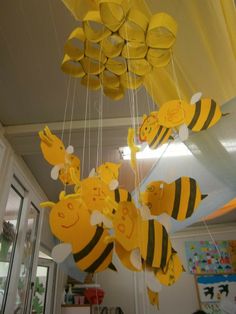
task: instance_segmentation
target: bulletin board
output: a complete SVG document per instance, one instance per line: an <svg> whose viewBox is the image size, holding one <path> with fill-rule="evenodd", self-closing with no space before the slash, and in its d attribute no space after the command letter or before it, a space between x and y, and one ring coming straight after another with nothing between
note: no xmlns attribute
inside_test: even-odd
<svg viewBox="0 0 236 314"><path fill-rule="evenodd" d="M221 301L226 300L232 303L232 304L236 304L236 273L227 274L203 274L195 275L195 279L200 308L208 314L224 314L221 310L221 304L220 306Z"/></svg>

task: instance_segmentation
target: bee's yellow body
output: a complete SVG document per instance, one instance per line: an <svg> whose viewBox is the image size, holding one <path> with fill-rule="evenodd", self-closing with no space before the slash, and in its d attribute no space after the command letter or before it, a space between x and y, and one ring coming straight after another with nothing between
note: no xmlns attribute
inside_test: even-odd
<svg viewBox="0 0 236 314"><path fill-rule="evenodd" d="M168 184L163 181L156 181L149 183L146 188L145 192L141 193L141 202L149 207L152 215L159 215L164 212L175 219L179 220L183 220L191 216L194 211L198 206L203 197L201 193L200 189L197 183L194 179L187 177L181 177L173 182Z"/></svg>

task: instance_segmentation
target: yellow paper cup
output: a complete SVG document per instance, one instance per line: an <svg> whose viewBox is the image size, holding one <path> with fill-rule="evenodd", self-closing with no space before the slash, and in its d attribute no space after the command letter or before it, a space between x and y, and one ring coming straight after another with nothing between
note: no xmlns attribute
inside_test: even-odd
<svg viewBox="0 0 236 314"><path fill-rule="evenodd" d="M101 73L105 68L104 64L103 64L97 60L87 57L85 57L80 61L83 67L85 73L92 74L96 75Z"/></svg>
<svg viewBox="0 0 236 314"><path fill-rule="evenodd" d="M107 87L108 88L118 88L120 85L120 77L115 74L107 70L104 70L100 75L101 83L102 81L103 88Z"/></svg>
<svg viewBox="0 0 236 314"><path fill-rule="evenodd" d="M88 74L86 74L81 80L81 84L87 87L88 87L93 90L98 90L101 86L101 82L99 76Z"/></svg>
<svg viewBox="0 0 236 314"><path fill-rule="evenodd" d="M122 56L127 59L137 59L144 58L146 54L148 49L146 44L144 43L131 42L127 42L124 47L122 51Z"/></svg>
<svg viewBox="0 0 236 314"><path fill-rule="evenodd" d="M105 62L106 64L107 59L102 50L101 46L97 43L92 42L88 40L86 40L85 45L85 54L86 56L95 60L97 60L104 64Z"/></svg>
<svg viewBox="0 0 236 314"><path fill-rule="evenodd" d="M131 89L135 89L139 88L142 84L144 79L142 76L139 76L131 72L126 72L120 76L121 85L126 88Z"/></svg>
<svg viewBox="0 0 236 314"><path fill-rule="evenodd" d="M121 85L115 88L109 87L103 87L103 91L105 95L113 100L119 100L123 98L125 93L124 89Z"/></svg>
<svg viewBox="0 0 236 314"><path fill-rule="evenodd" d="M169 15L165 13L159 13L152 16L149 25L146 38L147 45L152 48L169 48L173 45L176 38L177 28L177 24L175 20Z"/></svg>
<svg viewBox="0 0 236 314"><path fill-rule="evenodd" d="M104 53L107 57L112 58L116 57L120 55L122 50L124 46L124 39L122 38L117 34L114 33L109 36L105 38L101 41L101 46Z"/></svg>
<svg viewBox="0 0 236 314"><path fill-rule="evenodd" d="M167 65L170 62L171 54L169 49L155 49L151 48L148 50L147 57L146 56L147 60L153 67L163 67Z"/></svg>
<svg viewBox="0 0 236 314"><path fill-rule="evenodd" d="M127 63L125 59L126 58L121 57L117 57L115 58L108 58L106 65L106 69L113 73L117 75L120 75L126 72L127 70Z"/></svg>
<svg viewBox="0 0 236 314"><path fill-rule="evenodd" d="M100 0L99 3L100 12L101 18L105 26L113 32L117 31L123 23L130 8L130 0Z"/></svg>
<svg viewBox="0 0 236 314"><path fill-rule="evenodd" d="M151 71L152 67L149 62L145 59L129 59L128 61L127 59L128 67L129 72L132 72L139 76L144 76Z"/></svg>
<svg viewBox="0 0 236 314"><path fill-rule="evenodd" d="M70 35L68 39L65 44L64 48L65 54L67 54L71 59L75 60L79 60L83 58L84 56L84 49L85 35L83 29L79 27L74 30L73 31Z"/></svg>
<svg viewBox="0 0 236 314"><path fill-rule="evenodd" d="M99 42L100 41L111 34L111 32L103 23L101 19L99 11L89 11L86 15L83 20L83 28L86 36L88 40L95 42Z"/></svg>
<svg viewBox="0 0 236 314"><path fill-rule="evenodd" d="M146 37L146 31L148 27L148 20L146 16L141 12L140 11L135 9L131 9L128 14L126 20L120 28L119 33L121 37L128 41L137 42L143 42L143 44L146 40L145 35Z"/></svg>
<svg viewBox="0 0 236 314"><path fill-rule="evenodd" d="M74 77L78 77L80 78L84 76L85 74L85 72L80 62L81 61L76 61L71 59L68 55L65 55L61 65L61 68L63 72L70 75Z"/></svg>

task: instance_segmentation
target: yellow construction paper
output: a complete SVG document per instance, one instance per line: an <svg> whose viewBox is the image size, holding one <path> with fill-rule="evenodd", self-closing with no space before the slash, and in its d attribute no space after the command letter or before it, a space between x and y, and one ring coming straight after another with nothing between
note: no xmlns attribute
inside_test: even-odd
<svg viewBox="0 0 236 314"><path fill-rule="evenodd" d="M72 244L72 253L76 264L81 270L92 273L102 271L111 265L113 249L113 243L106 244L105 239L108 235L108 231L100 227L92 226L90 223L90 215L88 209L78 196L79 195L69 195L65 196L64 191L60 196L60 201L55 204L51 204L51 210L49 216L49 221L52 233L61 241ZM99 263L95 263L105 250L107 251L104 257ZM96 245L92 244L96 241ZM47 202L45 206L49 205Z"/></svg>
<svg viewBox="0 0 236 314"><path fill-rule="evenodd" d="M64 48L65 54L67 54L71 59L75 60L79 60L83 58L84 56L84 49L85 35L83 29L80 27L78 27L71 33L68 39L65 44Z"/></svg>
<svg viewBox="0 0 236 314"><path fill-rule="evenodd" d="M79 180L80 178L80 159L76 156L71 154L66 156L65 163L61 169L59 171L59 178L61 182L65 185L73 185L74 183L71 177L71 173L70 175L71 169L74 169L74 174Z"/></svg>
<svg viewBox="0 0 236 314"><path fill-rule="evenodd" d="M174 284L179 278L184 270L182 263L177 253L175 251L171 256L167 265L165 268L165 270L161 269L158 269L156 273L156 277L160 282L162 284L166 286L170 286Z"/></svg>
<svg viewBox="0 0 236 314"><path fill-rule="evenodd" d="M86 15L83 20L83 28L86 36L88 40L95 42L99 42L100 41L111 34L111 31L107 28L106 28L101 19L99 11L89 11Z"/></svg>
<svg viewBox="0 0 236 314"><path fill-rule="evenodd" d="M127 141L128 147L130 148L131 156L130 163L133 170L135 173L137 170L137 166L136 153L140 151L139 147L135 145L135 141L134 143L135 137L135 130L133 128L129 128L128 130Z"/></svg>
<svg viewBox="0 0 236 314"><path fill-rule="evenodd" d="M100 89L101 85L101 81L99 77L100 76L90 74L86 74L81 80L81 84L87 87L88 87L93 90L97 90Z"/></svg>
<svg viewBox="0 0 236 314"><path fill-rule="evenodd" d="M140 87L142 85L143 81L143 77L141 76L139 76L131 72L126 72L120 76L120 81L122 86L128 89L136 89Z"/></svg>
<svg viewBox="0 0 236 314"><path fill-rule="evenodd" d="M174 43L176 37L177 29L177 24L175 20L169 15L165 13L158 13L153 15L152 14L147 32L146 39L146 41L148 46L154 48L170 48Z"/></svg>
<svg viewBox="0 0 236 314"><path fill-rule="evenodd" d="M137 268L131 263L130 258L131 253L130 251L126 251L118 242L115 242L115 251L122 264L128 269L132 271L140 271L142 270Z"/></svg>
<svg viewBox="0 0 236 314"><path fill-rule="evenodd" d="M167 142L169 139L171 135L171 129L169 129L160 125L158 121L158 112L153 112L148 116L144 115L143 117L143 121L139 129L139 138L141 142L146 142L151 149L155 149L159 146Z"/></svg>
<svg viewBox="0 0 236 314"><path fill-rule="evenodd" d="M147 52L147 46L145 43L131 42L126 42L126 43L123 48L122 52L122 56L126 58L127 59L140 59L145 57Z"/></svg>
<svg viewBox="0 0 236 314"><path fill-rule="evenodd" d="M103 85L103 88L119 88L120 84L120 80L119 76L107 70L105 70L100 74L100 78Z"/></svg>
<svg viewBox="0 0 236 314"><path fill-rule="evenodd" d="M41 140L40 145L43 155L47 162L52 165L58 165L63 164L65 163L66 155L67 155L64 144L63 143L57 136L53 134L47 126L44 129L38 133Z"/></svg>
<svg viewBox="0 0 236 314"><path fill-rule="evenodd" d="M101 46L97 43L92 42L88 40L86 40L85 43L85 55L90 58L98 61L104 64L105 62L106 64L107 59L102 50Z"/></svg>
<svg viewBox="0 0 236 314"><path fill-rule="evenodd" d="M119 35L123 38L128 41L132 41L141 43L145 43L146 41L145 35L148 25L148 18L139 10L134 9L130 9L130 10L123 25L120 27L119 31Z"/></svg>
<svg viewBox="0 0 236 314"><path fill-rule="evenodd" d="M99 6L102 22L103 20L104 25L108 28L113 32L117 31L123 23L125 21L126 15L129 9L131 4L129 0L99 0Z"/></svg>
<svg viewBox="0 0 236 314"><path fill-rule="evenodd" d="M103 89L104 94L108 97L114 100L119 100L123 98L125 94L124 88L121 85L117 87L108 87L104 86Z"/></svg>
<svg viewBox="0 0 236 314"><path fill-rule="evenodd" d="M121 166L120 162L119 164L109 162L105 162L105 163L96 168L96 172L99 177L105 184L109 185L109 183L113 180L118 180L119 174L119 170Z"/></svg>
<svg viewBox="0 0 236 314"><path fill-rule="evenodd" d="M169 49L165 49L149 48L149 49L146 56L147 60L150 64L151 65L155 67L163 67L167 65L170 62L171 54Z"/></svg>
<svg viewBox="0 0 236 314"><path fill-rule="evenodd" d="M166 127L172 127L170 128L178 127L183 124L187 125L190 130L197 132L209 128L218 122L222 115L220 107L213 99L209 98L202 98L194 104L189 104L188 102L181 100L174 100L164 103L161 107L158 113L158 120L160 124Z"/></svg>
<svg viewBox="0 0 236 314"><path fill-rule="evenodd" d="M61 68L63 72L72 76L80 78L84 76L85 74L85 72L80 62L79 61L75 61L71 59L68 55L65 55L61 65Z"/></svg>
<svg viewBox="0 0 236 314"><path fill-rule="evenodd" d="M124 46L124 39L117 34L116 33L112 33L111 35L103 39L100 44L104 53L107 57L112 58L116 57L120 55L122 50Z"/></svg>
<svg viewBox="0 0 236 314"><path fill-rule="evenodd" d="M147 205L150 210L152 215L159 215L163 213L166 213L173 218L177 220L183 220L191 216L197 208L202 200L207 195L202 195L198 183L193 178L187 177L180 177L180 178L169 184L163 181L154 181L148 184L144 192L140 194L141 203Z"/></svg>
<svg viewBox="0 0 236 314"><path fill-rule="evenodd" d="M114 58L108 58L106 65L106 69L107 69L111 72L117 75L121 75L127 71L127 63L125 58L121 57L118 57Z"/></svg>
<svg viewBox="0 0 236 314"><path fill-rule="evenodd" d="M96 75L101 73L105 68L104 64L94 59L87 57L85 57L80 61L84 70L84 72L89 73L87 74L92 74Z"/></svg>
<svg viewBox="0 0 236 314"><path fill-rule="evenodd" d="M172 249L168 235L165 229L158 221L152 220L142 220L138 210L132 202L122 202L118 203L111 200L107 200L107 207L103 210L103 214L109 218L112 219L114 232L112 240L119 243L123 247L125 251L131 251L138 248L140 249L141 256L146 265L152 267L157 268L161 267L164 268L167 264L171 255Z"/></svg>
<svg viewBox="0 0 236 314"><path fill-rule="evenodd" d="M144 76L151 71L152 68L149 62L145 59L129 59L128 61L127 59L128 67L128 71L133 73L139 76Z"/></svg>
<svg viewBox="0 0 236 314"><path fill-rule="evenodd" d="M158 310L159 308L159 293L151 291L147 286L147 288L148 296L150 304L158 306L157 307Z"/></svg>

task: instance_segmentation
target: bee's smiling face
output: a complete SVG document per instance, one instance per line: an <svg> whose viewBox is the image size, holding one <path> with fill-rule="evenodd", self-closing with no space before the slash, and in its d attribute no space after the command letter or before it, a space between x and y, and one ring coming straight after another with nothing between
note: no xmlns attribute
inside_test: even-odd
<svg viewBox="0 0 236 314"><path fill-rule="evenodd" d="M83 205L79 200L71 199L65 199L58 202L52 209L49 216L50 224L53 233L56 237L62 241L66 242L70 242L70 241L79 231L81 226L83 226L83 231L85 225L89 224L89 213Z"/></svg>
<svg viewBox="0 0 236 314"><path fill-rule="evenodd" d="M143 141L147 141L148 143L152 140L155 135L158 128L159 127L157 117L151 115L146 119L140 129L140 140Z"/></svg>

